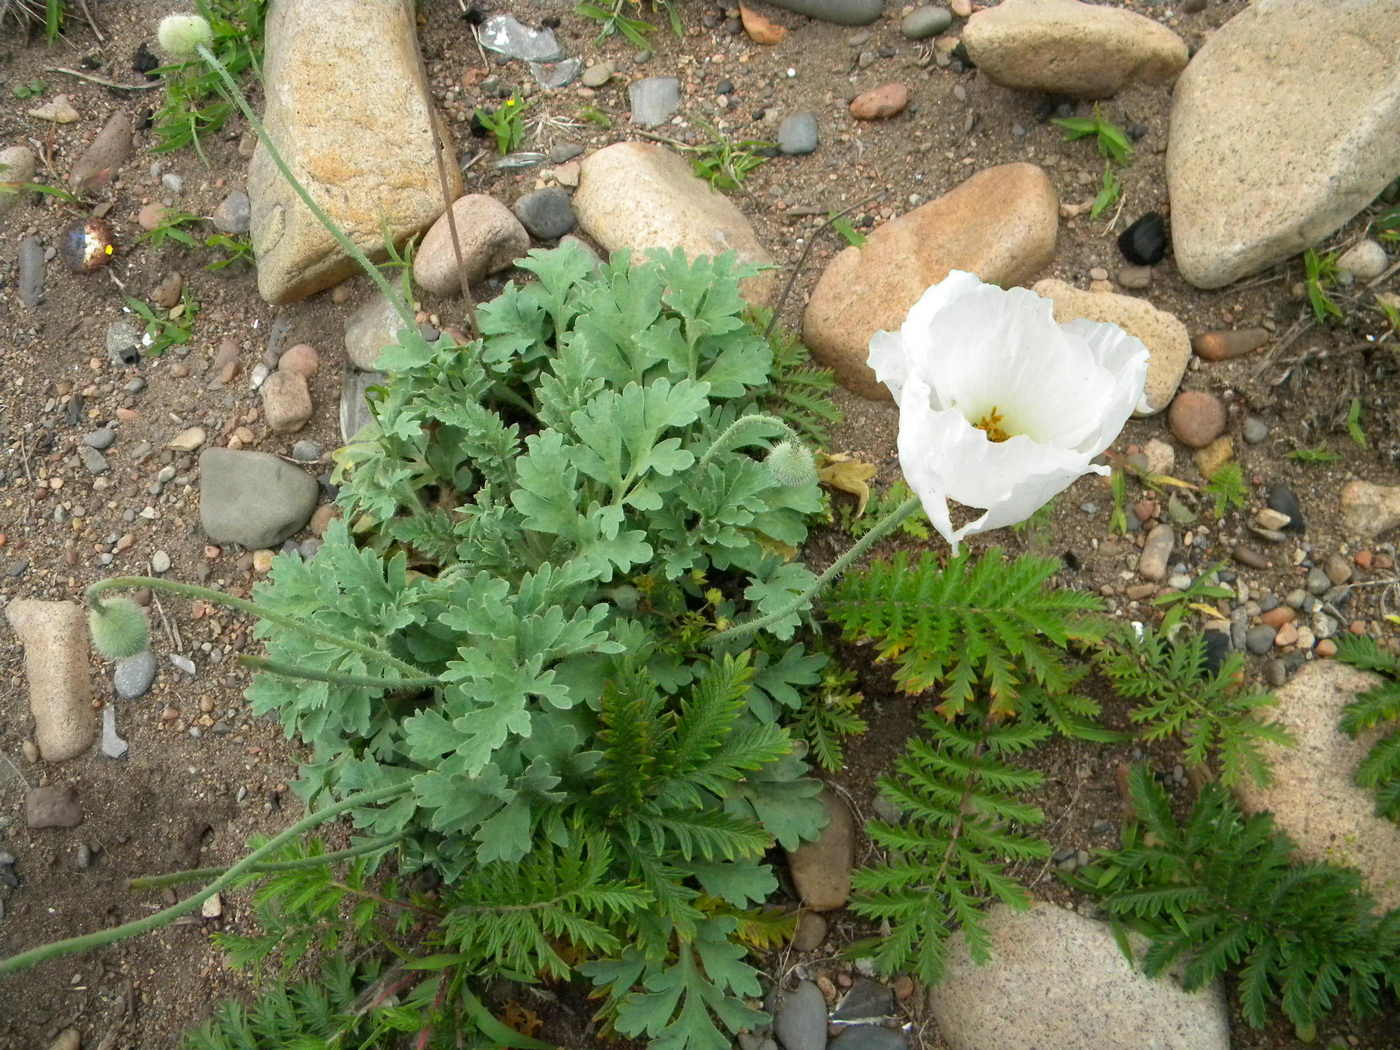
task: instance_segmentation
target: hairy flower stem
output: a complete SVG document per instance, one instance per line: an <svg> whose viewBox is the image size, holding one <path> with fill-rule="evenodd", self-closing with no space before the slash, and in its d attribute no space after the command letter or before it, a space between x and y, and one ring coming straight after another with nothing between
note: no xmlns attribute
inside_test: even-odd
<svg viewBox="0 0 1400 1050"><path fill-rule="evenodd" d="M157 929L198 908L209 898L255 868L264 858L280 849L299 836L347 810L380 802L409 790L409 784L403 783L357 793L310 814L247 855L200 891L171 906L144 918L108 929L43 945L0 961L0 975L19 972L52 959L94 949Z"/></svg>
<svg viewBox="0 0 1400 1050"><path fill-rule="evenodd" d="M339 246L366 274L395 309L406 328L418 339L417 323L410 305L397 296L390 283L356 243L327 215L293 173L272 140L266 128L245 98L233 78L219 59L202 43L197 49L198 56L217 73L230 97L243 114L280 173Z"/></svg>
<svg viewBox="0 0 1400 1050"><path fill-rule="evenodd" d="M914 494L878 522L858 541L821 574L815 582L789 604L776 612L749 620L712 634L705 643L711 646L745 637L767 627L808 606L814 597L846 570L877 541L889 533L920 506L920 497Z"/></svg>
<svg viewBox="0 0 1400 1050"><path fill-rule="evenodd" d="M288 678L323 682L353 688L385 689L398 691L437 688L443 684L439 678L385 679L304 668L259 657L249 654L243 654L238 657L239 664L253 669Z"/></svg>
<svg viewBox="0 0 1400 1050"><path fill-rule="evenodd" d="M319 641L356 653L364 657L393 667L411 679L423 679L425 675L423 670L395 657L384 651L312 626L300 620L267 610L253 602L237 598L214 589L157 578L131 576L106 578L90 585L85 592L86 602L101 608L100 594L108 590L144 587L185 597L196 598L236 609L265 621L300 632Z"/></svg>
<svg viewBox="0 0 1400 1050"><path fill-rule="evenodd" d="M266 862L253 865L246 873L251 874L269 874L298 870L337 863L389 847L402 840L403 836L397 834L373 839L345 849L294 860ZM137 877L127 880L128 891L157 890L219 876L228 871L227 867L216 866L178 871L158 875Z"/></svg>
<svg viewBox="0 0 1400 1050"><path fill-rule="evenodd" d="M740 417L730 424L728 428L719 435L696 464L696 471L703 470L716 454L726 451L733 435L757 423L761 423L780 428L792 439L801 442L800 435L790 426L776 416L756 413Z"/></svg>

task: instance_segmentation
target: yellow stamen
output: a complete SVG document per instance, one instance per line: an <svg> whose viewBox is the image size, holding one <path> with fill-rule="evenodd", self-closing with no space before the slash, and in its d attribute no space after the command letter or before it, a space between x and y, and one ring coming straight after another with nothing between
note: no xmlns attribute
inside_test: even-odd
<svg viewBox="0 0 1400 1050"><path fill-rule="evenodd" d="M1012 436L1003 426L1004 418L994 405L981 419L974 422L973 426L986 432L989 440L994 443L1004 442Z"/></svg>

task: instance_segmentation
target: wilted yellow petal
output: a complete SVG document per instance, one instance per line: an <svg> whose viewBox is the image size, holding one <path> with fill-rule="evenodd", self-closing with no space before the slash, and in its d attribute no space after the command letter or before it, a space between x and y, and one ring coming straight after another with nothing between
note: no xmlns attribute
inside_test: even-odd
<svg viewBox="0 0 1400 1050"><path fill-rule="evenodd" d="M818 478L820 483L855 496L857 500L855 517L859 518L864 512L870 496L870 490L867 483L877 472L877 467L873 464L858 460L846 453L818 453Z"/></svg>

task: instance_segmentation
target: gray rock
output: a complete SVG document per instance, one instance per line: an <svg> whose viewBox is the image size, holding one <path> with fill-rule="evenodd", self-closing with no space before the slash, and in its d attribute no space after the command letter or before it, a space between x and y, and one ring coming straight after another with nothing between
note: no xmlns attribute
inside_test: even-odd
<svg viewBox="0 0 1400 1050"><path fill-rule="evenodd" d="M171 664L186 675L193 678L197 672L196 664L189 658L180 654L170 654L169 659Z"/></svg>
<svg viewBox="0 0 1400 1050"><path fill-rule="evenodd" d="M558 239L575 228L577 220L572 208L569 195L562 190L550 187L534 191L523 196L516 203L513 210L516 217L534 239L545 241Z"/></svg>
<svg viewBox="0 0 1400 1050"><path fill-rule="evenodd" d="M1349 273L1359 280L1369 280L1379 277L1389 265L1389 259L1383 246L1375 240L1367 238L1354 245L1338 258L1336 263L1338 270Z"/></svg>
<svg viewBox="0 0 1400 1050"><path fill-rule="evenodd" d="M558 90L573 82L578 76L583 66L582 60L578 58L568 58L561 61L544 63L536 62L529 63L530 72L540 86L548 90Z"/></svg>
<svg viewBox="0 0 1400 1050"><path fill-rule="evenodd" d="M495 14L485 20L479 27L478 36L484 48L509 57L534 62L554 62L563 58L563 52L552 29L527 26L508 14Z"/></svg>
<svg viewBox="0 0 1400 1050"><path fill-rule="evenodd" d="M945 8L933 6L918 7L901 20L901 31L906 38L918 40L934 36L945 31L952 23L952 13Z"/></svg>
<svg viewBox="0 0 1400 1050"><path fill-rule="evenodd" d="M429 103L416 38L414 5L403 0L368 4L360 0L284 0L268 8L263 69L264 124L291 167L333 220L372 256L383 256L385 234L397 244L428 227L441 212L443 196L434 155L433 127L439 130L452 198L461 193L461 176L450 131ZM358 269L281 176L260 142L249 168L250 231L257 256L258 290L273 303L293 302L337 283Z"/></svg>
<svg viewBox="0 0 1400 1050"><path fill-rule="evenodd" d="M1268 438L1270 429L1267 423L1258 417L1252 415L1245 418L1243 426L1243 436L1246 443L1253 444L1260 444Z"/></svg>
<svg viewBox="0 0 1400 1050"><path fill-rule="evenodd" d="M815 112L804 111L788 115L779 125L777 136L779 150L785 155L805 155L815 151L819 143L818 121Z"/></svg>
<svg viewBox="0 0 1400 1050"><path fill-rule="evenodd" d="M151 566L152 572L156 575L160 575L169 570L171 566L172 562L170 555L165 550L158 550L153 553L151 560Z"/></svg>
<svg viewBox="0 0 1400 1050"><path fill-rule="evenodd" d="M955 934L949 945L945 979L928 991L929 1010L951 1050L1041 1050L1051 1047L1092 1047L1096 1050L1140 1050L1144 1047L1226 1050L1230 1047L1229 1008L1218 981L1195 993L1186 993L1175 980L1147 978L1122 954L1108 925L1048 903L1038 902L1022 913L1000 903L987 910L985 926L990 941L991 965L974 964L962 933Z"/></svg>
<svg viewBox="0 0 1400 1050"><path fill-rule="evenodd" d="M25 146L11 146L0 151L0 221L20 199L20 188L33 181L36 168L36 160L34 154Z"/></svg>
<svg viewBox="0 0 1400 1050"><path fill-rule="evenodd" d="M880 17L884 4L883 0L771 0L774 6L796 12L819 20L847 26L861 26L873 23Z"/></svg>
<svg viewBox="0 0 1400 1050"><path fill-rule="evenodd" d="M82 813L75 787L68 785L50 785L29 789L25 801L25 817L27 826L31 829L56 828L72 828L82 823Z"/></svg>
<svg viewBox="0 0 1400 1050"><path fill-rule="evenodd" d="M109 428L100 428L85 434L82 438L83 444L89 447L100 451L108 449L115 441L115 432Z"/></svg>
<svg viewBox="0 0 1400 1050"><path fill-rule="evenodd" d="M1400 78L1395 75L1395 55L1400 52L1400 8L1394 0L1258 0L1210 34L1174 87L1166 164L1175 263L1185 280L1210 290L1257 272L1323 240L1372 202L1400 169Z"/></svg>
<svg viewBox="0 0 1400 1050"><path fill-rule="evenodd" d="M343 382L339 410L339 425L342 442L350 442L359 431L373 420L366 397L366 392L369 387L384 383L387 377L383 373L346 371Z"/></svg>
<svg viewBox="0 0 1400 1050"><path fill-rule="evenodd" d="M1249 628L1245 633L1245 647L1251 654L1260 655L1268 653L1273 646L1276 635L1276 629L1266 624L1261 624Z"/></svg>
<svg viewBox="0 0 1400 1050"><path fill-rule="evenodd" d="M214 210L211 217L213 223L218 230L226 234L241 235L249 232L251 220L251 204L248 194L241 190L235 190L227 195Z"/></svg>
<svg viewBox="0 0 1400 1050"><path fill-rule="evenodd" d="M857 980L842 998L830 1015L833 1021L874 1021L891 1016L894 1012L894 997L891 989L878 981L864 978Z"/></svg>
<svg viewBox="0 0 1400 1050"><path fill-rule="evenodd" d="M823 916L815 912L803 911L799 918L790 943L794 951L805 952L814 950L822 944L826 937L829 925Z"/></svg>
<svg viewBox="0 0 1400 1050"><path fill-rule="evenodd" d="M105 345L107 356L112 362L125 365L133 365L141 359L142 333L137 327L127 321L116 321L108 325L105 334Z"/></svg>
<svg viewBox="0 0 1400 1050"><path fill-rule="evenodd" d="M585 148L582 144L569 142L561 142L549 147L548 158L551 163L556 165L566 163L585 152Z"/></svg>
<svg viewBox="0 0 1400 1050"><path fill-rule="evenodd" d="M303 439L294 443L291 452L291 457L298 462L311 463L318 461L322 454L321 446L316 442Z"/></svg>
<svg viewBox="0 0 1400 1050"><path fill-rule="evenodd" d="M782 993L773 1011L773 1028L778 1042L784 1050L825 1050L827 1043L827 1015L825 1001L820 989L812 981L801 981L795 990Z"/></svg>
<svg viewBox="0 0 1400 1050"><path fill-rule="evenodd" d="M615 64L610 61L603 61L590 66L582 73L581 82L583 86L595 89L601 87L607 83L615 73Z"/></svg>
<svg viewBox="0 0 1400 1050"><path fill-rule="evenodd" d="M162 186L173 194L180 195L183 190L183 178L179 174L172 172L166 172L161 177Z"/></svg>
<svg viewBox="0 0 1400 1050"><path fill-rule="evenodd" d="M200 520L205 533L213 543L233 542L252 549L274 547L303 527L309 519L316 505L318 487L314 478L278 457L266 453L209 447L200 454Z"/></svg>
<svg viewBox="0 0 1400 1050"><path fill-rule="evenodd" d="M122 758L127 754L129 747L126 741L119 736L116 729L115 710L114 705L106 704L102 712L100 748L104 756L114 759Z"/></svg>
<svg viewBox="0 0 1400 1050"><path fill-rule="evenodd" d="M69 178L69 188L80 195L109 185L117 171L132 156L132 123L130 114L123 108L118 108L111 115L101 130L73 166Z"/></svg>
<svg viewBox="0 0 1400 1050"><path fill-rule="evenodd" d="M29 308L39 304L43 299L45 287L45 271L46 261L44 248L38 237L31 234L21 240L18 247L18 262L17 293L22 304ZM0 200L6 199L0 195Z"/></svg>
<svg viewBox="0 0 1400 1050"><path fill-rule="evenodd" d="M628 86L632 123L644 127L651 127L664 123L674 114L680 103L680 83L677 77L651 77L635 81Z"/></svg>
<svg viewBox="0 0 1400 1050"><path fill-rule="evenodd" d="M374 369L376 361L384 348L397 342L397 333L401 330L403 323L393 303L381 293L353 312L346 320L344 341L347 357L356 368L367 371Z"/></svg>
<svg viewBox="0 0 1400 1050"><path fill-rule="evenodd" d="M95 448L85 445L81 445L78 450L78 454L85 468L91 475L100 475L106 473L109 469L109 465L102 453Z"/></svg>
<svg viewBox="0 0 1400 1050"><path fill-rule="evenodd" d="M85 753L96 738L97 720L93 710L88 658L89 640L85 610L75 603L15 598L6 607L6 616L24 648L24 665L30 709L35 723L35 741L45 762L60 762Z"/></svg>
<svg viewBox="0 0 1400 1050"><path fill-rule="evenodd" d="M507 207L487 194L469 194L455 201L452 209L462 256L462 263L470 282L509 267L530 248L529 234ZM448 220L445 213L434 222L418 248L414 262L414 280L425 289L439 295L460 295L460 278Z"/></svg>
<svg viewBox="0 0 1400 1050"><path fill-rule="evenodd" d="M861 1025L848 1028L828 1044L829 1050L908 1050L908 1043L903 1033L898 1031L876 1026Z"/></svg>
<svg viewBox="0 0 1400 1050"><path fill-rule="evenodd" d="M157 670L157 661L154 653L149 648L116 663L113 678L114 691L121 699L136 699L146 694L153 684Z"/></svg>

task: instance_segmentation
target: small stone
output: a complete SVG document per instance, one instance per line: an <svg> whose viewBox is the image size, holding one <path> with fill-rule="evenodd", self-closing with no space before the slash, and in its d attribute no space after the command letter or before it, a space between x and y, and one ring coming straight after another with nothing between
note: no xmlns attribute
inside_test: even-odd
<svg viewBox="0 0 1400 1050"><path fill-rule="evenodd" d="M1159 523L1148 532L1138 563L1138 574L1149 580L1160 580L1165 577L1170 557L1175 544L1175 536L1173 528L1165 523Z"/></svg>
<svg viewBox="0 0 1400 1050"><path fill-rule="evenodd" d="M159 227L165 220L167 213L173 211L161 202L153 202L143 206L137 213L137 222L142 229L149 232Z"/></svg>
<svg viewBox="0 0 1400 1050"><path fill-rule="evenodd" d="M84 445L100 451L108 449L115 441L115 432L109 428L100 428L84 435L82 441Z"/></svg>
<svg viewBox="0 0 1400 1050"><path fill-rule="evenodd" d="M308 379L316 373L319 367L319 356L313 346L304 343L294 345L283 352L278 360L277 371L296 373Z"/></svg>
<svg viewBox="0 0 1400 1050"><path fill-rule="evenodd" d="M1274 647L1281 649L1296 644L1299 639L1299 629L1296 624L1290 623L1279 628L1274 638Z"/></svg>
<svg viewBox="0 0 1400 1050"><path fill-rule="evenodd" d="M1151 266L1161 261L1165 255L1167 240L1164 220L1158 212L1148 212L1131 224L1118 238L1118 245L1121 252L1128 261L1138 266Z"/></svg>
<svg viewBox="0 0 1400 1050"><path fill-rule="evenodd" d="M1276 628L1262 624L1249 628L1246 634L1246 647L1248 651L1256 655L1262 655L1268 652L1274 645L1277 633Z"/></svg>
<svg viewBox="0 0 1400 1050"><path fill-rule="evenodd" d="M177 272L171 272L163 277L152 291L151 298L154 303L164 309L170 309L179 304L184 284L183 276Z"/></svg>
<svg viewBox="0 0 1400 1050"><path fill-rule="evenodd" d="M319 460L322 454L322 448L318 443L308 440L301 440L293 444L290 457L299 462L306 463L313 463Z"/></svg>
<svg viewBox="0 0 1400 1050"><path fill-rule="evenodd" d="M79 1032L73 1028L67 1028L61 1031L49 1046L47 1050L80 1050L81 1042Z"/></svg>
<svg viewBox="0 0 1400 1050"><path fill-rule="evenodd" d="M1328 556L1324 563L1324 571L1332 585L1341 585L1349 582L1352 576L1352 567L1350 562L1339 554L1333 553Z"/></svg>
<svg viewBox="0 0 1400 1050"><path fill-rule="evenodd" d="M952 13L945 8L933 6L918 7L901 20L901 31L906 38L916 40L929 38L945 31L952 23Z"/></svg>
<svg viewBox="0 0 1400 1050"><path fill-rule="evenodd" d="M1281 483L1275 483L1269 490L1266 501L1268 507L1287 515L1290 519L1289 524L1283 527L1286 531L1299 534L1305 532L1306 524L1297 497L1289 487ZM1346 494L1344 489L1342 498L1343 514L1345 520Z"/></svg>
<svg viewBox="0 0 1400 1050"><path fill-rule="evenodd" d="M888 119L899 114L908 106L910 99L909 87L901 83L889 83L862 93L850 103L849 110L854 118L862 120Z"/></svg>
<svg viewBox="0 0 1400 1050"><path fill-rule="evenodd" d="M1259 617L1260 622L1276 629L1296 619L1296 610L1288 605L1279 605L1261 613Z"/></svg>
<svg viewBox="0 0 1400 1050"><path fill-rule="evenodd" d="M680 80L674 77L650 77L635 81L628 86L632 123L642 127L653 127L666 122L674 114L680 103Z"/></svg>
<svg viewBox="0 0 1400 1050"><path fill-rule="evenodd" d="M158 550L152 555L151 562L151 568L154 575L161 575L170 569L172 563L170 555L166 552L162 550Z"/></svg>
<svg viewBox="0 0 1400 1050"><path fill-rule="evenodd" d="M311 418L313 411L309 387L305 378L301 373L277 371L270 375L261 388L263 409L268 426L276 433L290 433L301 429Z"/></svg>
<svg viewBox="0 0 1400 1050"><path fill-rule="evenodd" d="M973 11L972 4L972 0L950 0L949 8L955 16L965 19L971 17Z"/></svg>
<svg viewBox="0 0 1400 1050"><path fill-rule="evenodd" d="M1323 638L1317 642L1314 650L1319 657L1326 658L1330 658L1336 655L1338 648L1336 643L1329 638Z"/></svg>
<svg viewBox="0 0 1400 1050"><path fill-rule="evenodd" d="M1274 509L1265 507L1261 509L1255 516L1255 522L1261 529L1276 531L1284 529L1291 521L1288 515Z"/></svg>
<svg viewBox="0 0 1400 1050"><path fill-rule="evenodd" d="M74 165L69 175L69 188L79 194L87 193L107 186L119 168L130 158L132 151L132 120L127 110L119 107L111 115L101 130Z"/></svg>
<svg viewBox="0 0 1400 1050"><path fill-rule="evenodd" d="M48 102L28 111L28 115L36 119L43 120L58 124L68 124L76 122L80 119L79 113L71 104L67 95L60 94Z"/></svg>
<svg viewBox="0 0 1400 1050"><path fill-rule="evenodd" d="M252 565L254 572L260 575L264 575L271 570L276 554L277 553L269 549L260 549L253 553Z"/></svg>
<svg viewBox="0 0 1400 1050"><path fill-rule="evenodd" d="M1256 416L1250 415L1245 418L1243 426L1243 436L1246 444L1260 444L1268 438L1270 431L1269 425L1263 420Z"/></svg>
<svg viewBox="0 0 1400 1050"><path fill-rule="evenodd" d="M1368 539L1375 538L1400 524L1400 486L1386 486L1357 480L1349 482L1343 487L1340 498L1340 505L1343 523L1349 534Z"/></svg>
<svg viewBox="0 0 1400 1050"><path fill-rule="evenodd" d="M555 240L572 231L578 223L568 194L558 188L546 188L526 194L516 201L513 211L518 220L535 239L544 241Z"/></svg>
<svg viewBox="0 0 1400 1050"><path fill-rule="evenodd" d="M141 332L134 326L124 321L116 321L108 325L105 331L104 342L107 356L114 364L133 365L141 359Z"/></svg>
<svg viewBox="0 0 1400 1050"><path fill-rule="evenodd" d="M1358 280L1371 280L1380 276L1387 268L1389 261L1384 247L1375 240L1367 238L1360 241L1345 252L1336 261L1337 270L1351 274Z"/></svg>
<svg viewBox="0 0 1400 1050"><path fill-rule="evenodd" d="M814 112L804 111L791 114L784 119L779 126L777 134L778 147L781 153L792 156L809 154L815 151L819 143L818 124L817 116Z"/></svg>
<svg viewBox="0 0 1400 1050"><path fill-rule="evenodd" d="M318 538L322 537L331 522L341 516L341 508L334 504L324 504L317 507L313 513L308 524L308 528L312 535Z"/></svg>
<svg viewBox="0 0 1400 1050"><path fill-rule="evenodd" d="M1309 593L1318 596L1323 595L1332 586L1332 582L1325 571L1321 567L1313 566L1308 571L1306 578L1306 588Z"/></svg>
<svg viewBox="0 0 1400 1050"><path fill-rule="evenodd" d="M609 60L588 66L581 75L580 82L584 87L595 89L602 87L611 79L615 72L615 64Z"/></svg>
<svg viewBox="0 0 1400 1050"><path fill-rule="evenodd" d="M225 197L216 207L211 216L212 223L220 232L235 236L248 234L251 222L251 207L249 195L241 190L236 190Z"/></svg>
<svg viewBox="0 0 1400 1050"><path fill-rule="evenodd" d="M113 677L113 686L116 693L121 699L136 699L146 694L153 683L157 672L157 662L154 654L149 648L116 662Z"/></svg>
<svg viewBox="0 0 1400 1050"><path fill-rule="evenodd" d="M56 828L72 828L82 823L82 813L75 787L68 785L51 785L32 788L27 792L25 802L25 817L27 826L31 829Z"/></svg>
<svg viewBox="0 0 1400 1050"><path fill-rule="evenodd" d="M183 177L176 173L172 172L167 172L161 175L161 183L163 187L173 194L178 195L183 192Z"/></svg>
<svg viewBox="0 0 1400 1050"><path fill-rule="evenodd" d="M1218 361L1236 358L1257 350L1267 342L1271 333L1263 328L1250 328L1239 330L1220 330L1201 333L1192 338L1192 347L1197 356L1209 361Z"/></svg>
<svg viewBox="0 0 1400 1050"><path fill-rule="evenodd" d="M790 943L793 950L801 952L813 951L821 945L826 938L828 927L827 921L820 913L804 911L799 918Z"/></svg>
<svg viewBox="0 0 1400 1050"><path fill-rule="evenodd" d="M821 798L830 820L816 840L802 843L796 850L787 851L789 867L795 886L804 904L813 911L828 911L843 907L849 897L851 888L851 872L854 860L854 821L846 804L831 789L823 789Z"/></svg>
<svg viewBox="0 0 1400 1050"><path fill-rule="evenodd" d="M206 439L206 433L203 428L197 426L187 428L179 433L167 444L167 448L180 452L193 452L202 446Z"/></svg>
<svg viewBox="0 0 1400 1050"><path fill-rule="evenodd" d="M470 194L456 200L452 208L462 255L463 266L470 282L507 268L528 251L530 244L529 234L510 210L492 197L482 194ZM443 214L433 224L419 246L414 259L414 280L426 290L438 295L460 295L460 281L447 215ZM361 369L373 368L372 357L368 364L357 364ZM374 358L385 344L374 347Z"/></svg>
<svg viewBox="0 0 1400 1050"><path fill-rule="evenodd" d="M105 458L99 450L83 444L78 450L79 457L83 464L90 474L95 475L105 474L109 470L109 466Z"/></svg>
<svg viewBox="0 0 1400 1050"><path fill-rule="evenodd" d="M1152 438L1142 447L1148 473L1160 475L1170 475L1175 465L1175 450L1172 445L1158 438Z"/></svg>
<svg viewBox="0 0 1400 1050"><path fill-rule="evenodd" d="M1196 451L1193 457L1198 469L1203 477L1210 479L1227 463L1233 458L1233 443L1229 434L1222 434L1206 446Z"/></svg>
<svg viewBox="0 0 1400 1050"><path fill-rule="evenodd" d="M187 657L181 654L169 654L170 663L183 673L190 677L195 677L197 669L196 665Z"/></svg>
<svg viewBox="0 0 1400 1050"><path fill-rule="evenodd" d="M1225 406L1216 396L1204 391L1185 391L1178 394L1173 400L1168 413L1168 424L1174 436L1183 443L1194 448L1203 448L1223 433L1227 423Z"/></svg>
<svg viewBox="0 0 1400 1050"><path fill-rule="evenodd" d="M46 262L45 249L37 236L27 235L19 241L18 256L17 294L22 304L31 308L38 305L44 298L46 278L45 266ZM0 218L4 215L4 202L17 199L18 195L8 196L0 192Z"/></svg>
<svg viewBox="0 0 1400 1050"><path fill-rule="evenodd" d="M803 980L793 991L781 993L773 1009L773 1030L780 1045L786 1050L825 1050L827 1042L827 1002L816 982Z"/></svg>
<svg viewBox="0 0 1400 1050"><path fill-rule="evenodd" d="M221 894L215 893L202 902L201 907L201 916L206 919L216 919L221 917L223 912Z"/></svg>
<svg viewBox="0 0 1400 1050"><path fill-rule="evenodd" d="M103 706L101 724L102 726L100 748L104 756L111 759L119 759L125 756L129 749L127 742L118 735L116 728L115 709L111 704Z"/></svg>
<svg viewBox="0 0 1400 1050"><path fill-rule="evenodd" d="M1151 284L1154 271L1150 266L1125 266L1120 269L1117 276L1117 280L1120 286L1129 289L1139 290L1148 288Z"/></svg>

